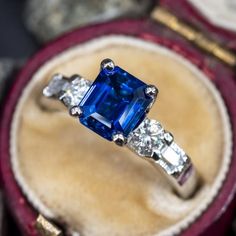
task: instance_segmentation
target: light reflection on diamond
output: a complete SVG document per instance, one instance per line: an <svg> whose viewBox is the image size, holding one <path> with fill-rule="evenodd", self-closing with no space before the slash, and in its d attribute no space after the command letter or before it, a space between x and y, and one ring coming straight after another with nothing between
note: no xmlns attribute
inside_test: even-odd
<svg viewBox="0 0 236 236"><path fill-rule="evenodd" d="M170 145L166 141L166 134L170 133L165 132L162 126L157 121L146 118L133 132L129 135L127 145L141 156L150 157L155 153L158 157L155 161L169 174L171 174L182 171L188 158L183 150L173 141ZM173 139L172 135L170 138Z"/></svg>
<svg viewBox="0 0 236 236"><path fill-rule="evenodd" d="M52 79L49 83L47 87L43 90L43 94L48 97L57 97L69 108L78 105L81 100L84 96L85 94L88 90L91 84L91 82L79 76L72 80L74 81L69 81L68 79L63 77L62 75L58 74L59 75L54 75Z"/></svg>
<svg viewBox="0 0 236 236"><path fill-rule="evenodd" d="M85 94L88 90L90 86L91 82L83 78L77 77L79 78L74 79L71 83L68 83L65 87L64 85L63 92L64 92L60 98L64 103L67 107L78 105L81 100Z"/></svg>
<svg viewBox="0 0 236 236"><path fill-rule="evenodd" d="M47 87L45 87L45 89L43 91L44 96L48 97L57 96L59 93L68 82L66 80L62 79L62 76L60 75L54 75L52 79L49 83Z"/></svg>
<svg viewBox="0 0 236 236"><path fill-rule="evenodd" d="M164 146L164 141L159 138L164 135L163 134L164 131L162 127L159 122L147 118L139 125L140 126L136 129L129 135L128 140L128 146L135 150L139 155L144 156L151 156L154 150L156 149L160 149Z"/></svg>

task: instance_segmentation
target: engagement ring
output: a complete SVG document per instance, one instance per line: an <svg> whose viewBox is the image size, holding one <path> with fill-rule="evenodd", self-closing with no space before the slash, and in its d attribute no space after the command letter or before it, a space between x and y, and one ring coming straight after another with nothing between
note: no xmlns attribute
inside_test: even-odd
<svg viewBox="0 0 236 236"><path fill-rule="evenodd" d="M54 75L48 85L43 91L44 96L59 99L68 109L70 115L79 119L80 123L109 141L114 141L117 145L127 147L138 155L144 159L149 161L163 173L171 183L176 191L181 197L186 198L191 196L196 188L198 180L196 172L190 159L186 153L175 143L173 135L164 129L162 125L157 121L153 119L147 118L147 114L153 105L158 95L158 90L156 86L147 84L133 76L123 69L115 65L111 59L106 59L101 62L101 68L99 74L93 83L79 75L75 75L68 77L61 74Z"/></svg>

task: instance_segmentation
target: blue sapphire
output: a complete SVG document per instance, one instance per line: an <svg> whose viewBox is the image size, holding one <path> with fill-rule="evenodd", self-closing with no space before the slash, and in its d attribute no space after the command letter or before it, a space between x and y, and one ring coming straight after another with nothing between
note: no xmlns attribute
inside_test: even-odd
<svg viewBox="0 0 236 236"><path fill-rule="evenodd" d="M79 104L82 114L80 117L80 122L87 127L106 139L111 140L114 133L122 133L125 137L141 123L145 117L146 111L153 99L149 96L145 95L146 84L124 70L117 66L115 66L113 70L109 71L103 68Z"/></svg>

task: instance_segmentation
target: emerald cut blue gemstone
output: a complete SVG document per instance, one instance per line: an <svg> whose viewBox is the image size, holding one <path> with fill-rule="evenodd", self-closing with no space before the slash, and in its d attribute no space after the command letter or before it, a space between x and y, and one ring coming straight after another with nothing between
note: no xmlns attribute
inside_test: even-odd
<svg viewBox="0 0 236 236"><path fill-rule="evenodd" d="M141 123L145 117L146 111L148 107L152 102L152 98L146 95L145 94L145 89L148 85L143 82L116 65L113 70L109 71L103 68L79 104L82 114L80 117L80 122L87 127L106 139L111 140L113 135L117 133L122 133L125 137Z"/></svg>

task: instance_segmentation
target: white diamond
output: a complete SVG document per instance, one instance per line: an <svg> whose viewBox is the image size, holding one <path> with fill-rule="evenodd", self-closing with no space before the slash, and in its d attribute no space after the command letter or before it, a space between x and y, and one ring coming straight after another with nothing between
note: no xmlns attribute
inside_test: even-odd
<svg viewBox="0 0 236 236"><path fill-rule="evenodd" d="M164 161L167 165L166 171L170 174L177 172L181 172L184 167L186 160L187 162L187 157L183 150L175 143L173 143L169 146L166 146L162 151L161 155L161 159L157 161L162 166Z"/></svg>
<svg viewBox="0 0 236 236"><path fill-rule="evenodd" d="M91 84L91 82L83 78L79 77L75 79L70 83L66 84L63 89L63 93L64 92L60 98L64 103L66 106L70 107L78 105L81 100L85 94L88 90Z"/></svg>
<svg viewBox="0 0 236 236"><path fill-rule="evenodd" d="M129 135L128 140L128 146L134 150L140 155L143 156L150 156L152 155L154 150L160 148L160 149L164 146L164 141L159 138L163 136L164 129L163 131L163 129L159 122L147 118Z"/></svg>
<svg viewBox="0 0 236 236"><path fill-rule="evenodd" d="M176 166L179 165L180 160L181 156L172 149L171 147L167 147L162 153L162 155L165 159L167 161L172 165Z"/></svg>
<svg viewBox="0 0 236 236"><path fill-rule="evenodd" d="M54 75L52 79L49 83L47 87L45 87L45 89L43 91L44 96L49 97L53 96L57 96L59 93L68 82L63 79L62 75L58 74L56 75Z"/></svg>
<svg viewBox="0 0 236 236"><path fill-rule="evenodd" d="M152 135L154 135L162 132L163 130L163 129L160 123L154 120L149 120L149 122L148 127L147 127L150 133L152 133Z"/></svg>

